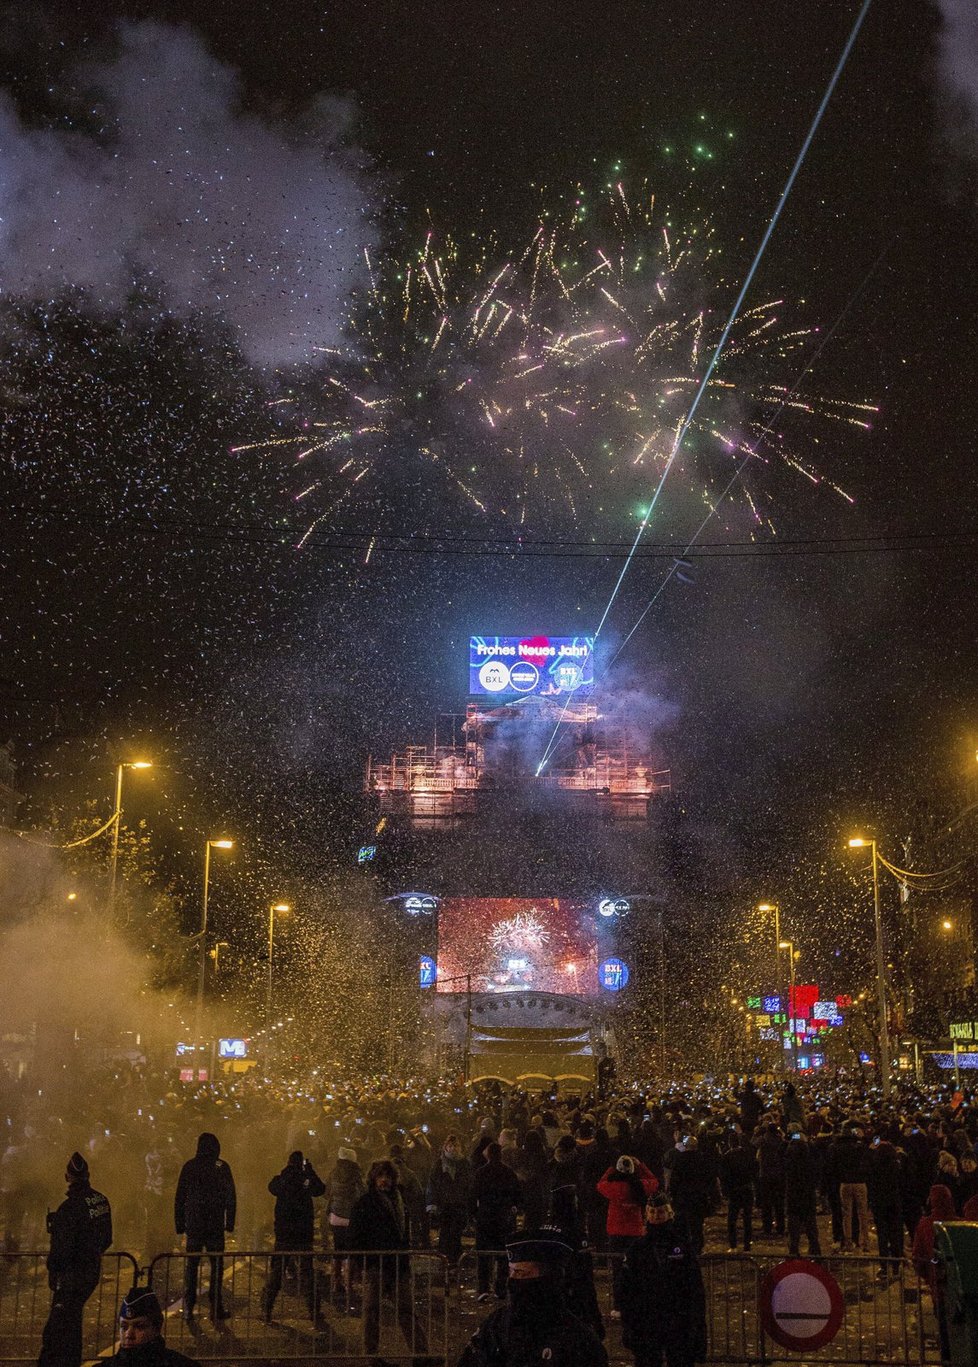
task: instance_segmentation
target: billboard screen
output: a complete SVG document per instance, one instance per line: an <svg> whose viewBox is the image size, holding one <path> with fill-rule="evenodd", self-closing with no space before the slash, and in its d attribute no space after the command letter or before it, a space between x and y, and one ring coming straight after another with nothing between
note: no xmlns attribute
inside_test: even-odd
<svg viewBox="0 0 978 1367"><path fill-rule="evenodd" d="M593 684L593 636L557 637L537 636L523 637L471 636L469 648L469 694L473 696L563 696Z"/></svg>
<svg viewBox="0 0 978 1367"><path fill-rule="evenodd" d="M529 990L596 997L601 990L593 903L553 898L487 898L461 897L443 899L439 908L437 986L440 991L458 992L466 990L465 975L471 975L472 991L506 993Z"/></svg>

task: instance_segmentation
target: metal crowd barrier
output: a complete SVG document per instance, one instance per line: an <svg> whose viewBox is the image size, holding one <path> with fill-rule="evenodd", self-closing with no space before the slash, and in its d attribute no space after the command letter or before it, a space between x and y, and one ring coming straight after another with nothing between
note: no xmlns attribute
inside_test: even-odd
<svg viewBox="0 0 978 1367"><path fill-rule="evenodd" d="M936 1320L928 1289L922 1286L911 1264L904 1260L894 1264L886 1284L878 1282L879 1258L846 1254L818 1258L840 1285L845 1307L842 1325L833 1341L816 1352L806 1350L803 1361L832 1363L844 1367L890 1367L898 1363L910 1367L938 1367L941 1361ZM703 1254L700 1259L705 1289L708 1346L707 1363L740 1364L798 1363L800 1355L781 1348L764 1330L759 1311L759 1294L764 1275L788 1256L784 1254ZM478 1303L478 1257L494 1255L465 1249L457 1266L458 1310L451 1323L451 1361L455 1361L465 1343L497 1301L491 1293L489 1303ZM611 1363L633 1363L633 1354L621 1345L621 1323L613 1317L613 1278L624 1254L593 1254L596 1291L606 1333L604 1344Z"/></svg>
<svg viewBox="0 0 978 1367"><path fill-rule="evenodd" d="M198 1361L381 1358L388 1361L431 1358L443 1363L449 1350L449 1284L447 1259L435 1252L413 1250L408 1253L369 1253L227 1252L221 1255L169 1253L154 1257L147 1276L164 1308L166 1345ZM195 1311L189 1320L184 1314L186 1276L196 1263L198 1281ZM279 1285L269 1318L268 1287ZM220 1319L214 1313L220 1304L227 1317ZM211 1293L220 1285L220 1297Z"/></svg>
<svg viewBox="0 0 978 1367"><path fill-rule="evenodd" d="M35 1252L0 1253L0 1362L33 1363L37 1360L43 1331L51 1306L45 1253ZM103 1255L101 1281L85 1307L83 1322L83 1354L86 1361L111 1353L116 1342L119 1307L123 1297L137 1279L138 1268L135 1258L127 1252L110 1252Z"/></svg>

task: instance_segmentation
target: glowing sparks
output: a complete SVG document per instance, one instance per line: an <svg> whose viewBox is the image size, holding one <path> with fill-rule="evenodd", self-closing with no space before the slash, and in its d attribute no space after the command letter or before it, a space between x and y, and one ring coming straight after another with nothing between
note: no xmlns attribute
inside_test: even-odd
<svg viewBox="0 0 978 1367"><path fill-rule="evenodd" d="M477 513L525 524L603 507L611 517L643 496L663 468L690 397L696 390L729 306L730 286L720 270L721 249L712 222L656 221L654 198L645 192L632 204L620 180L585 226L580 193L565 223L543 222L519 252L502 253L491 238L466 252L450 237L440 243L431 231L408 261L367 256L369 285L351 301L346 352L331 352L315 420L309 422L307 393L291 402L300 426L293 443L306 475L297 498L314 504L316 525L331 524L339 507L390 509L392 491L408 489L420 479L436 502L453 493ZM758 441L757 466L777 462L851 501L837 483L814 470L806 450L790 449L773 414L869 426L872 406L793 393L788 382L811 332L781 325L782 299L751 305L733 325L722 366L710 383L682 446L684 476L700 498L710 498L734 461ZM756 497L748 497L744 483L743 509L753 523L759 520ZM288 424L288 406L280 398L274 407L279 424ZM290 443L279 428L268 449Z"/></svg>

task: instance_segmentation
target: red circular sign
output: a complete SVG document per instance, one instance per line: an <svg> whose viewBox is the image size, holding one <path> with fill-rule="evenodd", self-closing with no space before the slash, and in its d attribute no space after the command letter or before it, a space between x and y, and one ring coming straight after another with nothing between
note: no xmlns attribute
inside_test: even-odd
<svg viewBox="0 0 978 1367"><path fill-rule="evenodd" d="M761 1283L759 1293L759 1309L765 1332L780 1346L793 1351L818 1350L830 1342L840 1330L844 1313L844 1298L836 1279L821 1265L805 1259L791 1259L777 1265L766 1274Z"/></svg>

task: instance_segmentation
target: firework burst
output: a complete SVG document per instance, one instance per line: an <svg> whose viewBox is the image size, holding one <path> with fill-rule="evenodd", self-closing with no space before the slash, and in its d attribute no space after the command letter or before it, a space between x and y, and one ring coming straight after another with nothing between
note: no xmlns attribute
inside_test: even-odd
<svg viewBox="0 0 978 1367"><path fill-rule="evenodd" d="M297 501L309 510L308 532L367 505L378 523L395 488L435 488L458 496L472 510L524 528L562 515L599 521L604 513L620 528L622 511L646 495L663 467L722 328L729 291L715 229L710 220L679 224L646 189L633 203L618 182L592 213L581 190L563 216L544 214L531 240L517 253L504 253L490 240L469 250L431 234L406 261L368 259L370 286L351 300L347 348L327 353L327 380L310 414L308 397L278 400L279 421L299 427L259 446L293 449L300 473ZM760 465L778 462L847 498L781 430L778 416L798 414L868 427L874 410L869 405L807 396L789 388L810 331L781 323L781 299L747 308L738 319L679 455L684 489L705 507L747 453ZM767 521L747 477L741 487L752 523Z"/></svg>

